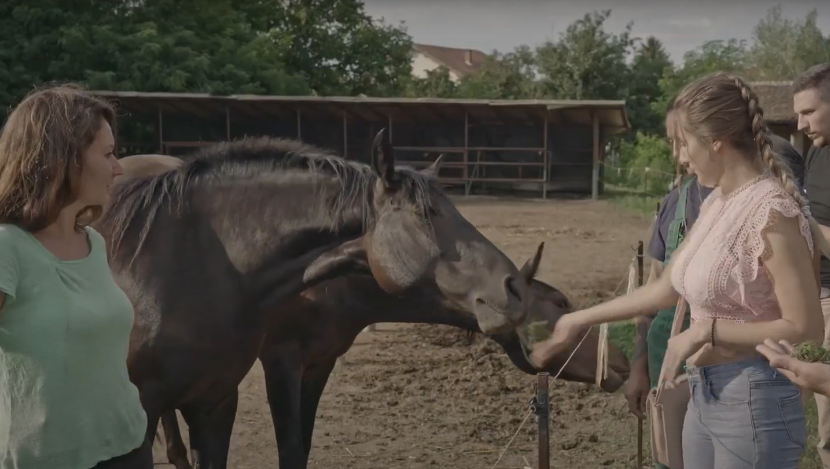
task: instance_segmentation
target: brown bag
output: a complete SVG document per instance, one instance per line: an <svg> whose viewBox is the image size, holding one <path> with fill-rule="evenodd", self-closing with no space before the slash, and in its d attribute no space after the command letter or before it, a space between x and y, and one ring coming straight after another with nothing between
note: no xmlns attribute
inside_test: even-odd
<svg viewBox="0 0 830 469"><path fill-rule="evenodd" d="M690 390L686 382L689 377L684 374L677 378L675 387L671 389L664 388L663 380L661 375L656 389L649 391L647 410L650 417L652 457L654 461L664 465L671 469L683 469L682 438L682 430L686 412L690 397ZM688 306L682 295L677 304L670 334L672 338L679 333Z"/></svg>

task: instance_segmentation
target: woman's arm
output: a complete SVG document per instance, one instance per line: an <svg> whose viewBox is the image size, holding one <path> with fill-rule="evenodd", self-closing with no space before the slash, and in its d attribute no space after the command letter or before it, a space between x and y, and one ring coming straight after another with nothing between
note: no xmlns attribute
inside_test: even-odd
<svg viewBox="0 0 830 469"><path fill-rule="evenodd" d="M778 299L782 317L778 320L739 324L729 321L716 321L714 331L714 344L734 348L755 347L769 338L776 342L783 340L794 343L798 343L808 339L822 343L824 323L819 297L818 285L815 275L814 259L811 255L806 241L801 234L798 219L793 217L778 216L771 230L766 231L765 238L771 253L763 262L774 286L774 291ZM696 329L707 337L699 338L702 344L710 341L712 319L703 321Z"/></svg>
<svg viewBox="0 0 830 469"><path fill-rule="evenodd" d="M650 313L654 311L671 307L676 305L679 296L671 284L671 272L680 254L688 244L684 239L657 280L633 291L629 294L619 297L584 310L569 314L573 320L583 326L592 326L604 323L620 321Z"/></svg>

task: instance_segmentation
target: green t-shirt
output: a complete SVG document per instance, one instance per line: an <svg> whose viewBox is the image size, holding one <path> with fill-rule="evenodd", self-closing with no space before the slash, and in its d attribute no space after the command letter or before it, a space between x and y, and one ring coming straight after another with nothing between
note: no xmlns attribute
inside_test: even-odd
<svg viewBox="0 0 830 469"><path fill-rule="evenodd" d="M140 446L146 433L147 418L140 403L138 390L129 380L126 364L133 314L132 304L115 282L109 269L104 238L92 228L86 228L91 247L89 256L79 260L61 261L29 233L13 225L0 224L0 288L6 296L0 315L0 469L88 469L100 462L130 452Z"/></svg>

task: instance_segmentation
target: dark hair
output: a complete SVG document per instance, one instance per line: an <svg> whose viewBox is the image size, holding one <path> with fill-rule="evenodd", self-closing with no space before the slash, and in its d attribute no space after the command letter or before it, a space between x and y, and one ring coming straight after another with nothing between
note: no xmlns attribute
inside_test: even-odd
<svg viewBox="0 0 830 469"><path fill-rule="evenodd" d="M87 151L104 122L114 125L115 113L110 104L91 95L75 84L46 87L32 92L12 111L0 133L0 223L10 223L32 232L40 231L56 221L61 210L78 199L81 189L81 173L83 169L83 155ZM102 207L87 207L78 215L78 224L92 222L102 213Z"/></svg>
<svg viewBox="0 0 830 469"><path fill-rule="evenodd" d="M822 63L809 68L797 77L793 82L793 94L810 89L818 89L820 92L830 94L830 63Z"/></svg>

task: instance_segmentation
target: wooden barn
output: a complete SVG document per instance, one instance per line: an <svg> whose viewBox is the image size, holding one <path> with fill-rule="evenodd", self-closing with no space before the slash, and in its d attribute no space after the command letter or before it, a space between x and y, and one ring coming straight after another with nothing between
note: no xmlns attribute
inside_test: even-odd
<svg viewBox="0 0 830 469"><path fill-rule="evenodd" d="M116 131L119 156L142 153L161 153L183 157L198 147L221 141L260 135L294 138L331 150L347 158L368 162L370 142L381 128L387 128L399 163L419 168L427 166L440 154L444 154L439 174L443 183L463 189L465 194L485 192L491 190L536 191L544 198L549 191L587 193L596 198L602 189L600 184L605 145L609 136L629 130L624 101L482 100L418 99L351 97L277 96L185 94L96 91L97 95L115 102L119 110L119 127Z"/></svg>

